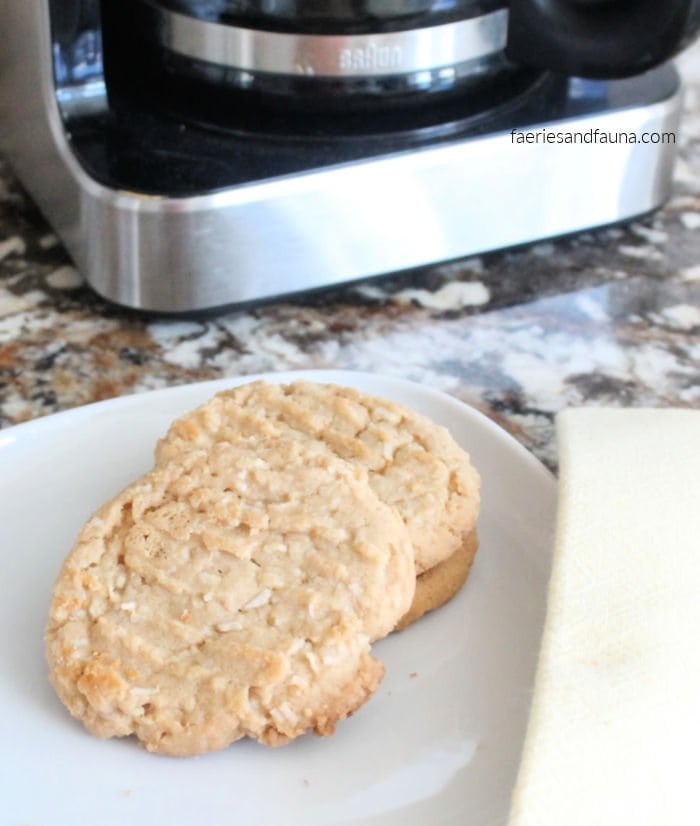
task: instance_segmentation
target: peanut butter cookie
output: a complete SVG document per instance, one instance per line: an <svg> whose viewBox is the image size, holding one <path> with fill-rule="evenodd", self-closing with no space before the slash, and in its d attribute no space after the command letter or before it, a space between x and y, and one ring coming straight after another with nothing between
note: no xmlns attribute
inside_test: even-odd
<svg viewBox="0 0 700 826"><path fill-rule="evenodd" d="M208 402L172 424L166 436L159 442L156 453L157 462L167 461L192 448L207 448L216 443L236 443L251 438L277 438L294 435L323 441L336 455L368 470L371 487L382 501L396 509L407 526L414 549L417 574L421 574L457 552L476 525L479 508L479 477L466 452L456 443L447 430L414 411L351 388L301 381L286 385L257 381L220 393Z"/></svg>
<svg viewBox="0 0 700 826"><path fill-rule="evenodd" d="M135 735L150 751L173 755L190 755L221 748L246 735L270 745L280 745L310 729L325 735L369 697L382 678L383 666L370 655L370 640L385 636L410 607L416 585L412 549L403 520L370 489L365 471L338 458L323 445L304 439L260 439L210 443L208 449L181 451L124 489L88 521L68 556L55 585L45 640L51 680L65 706L94 734L103 737Z"/></svg>

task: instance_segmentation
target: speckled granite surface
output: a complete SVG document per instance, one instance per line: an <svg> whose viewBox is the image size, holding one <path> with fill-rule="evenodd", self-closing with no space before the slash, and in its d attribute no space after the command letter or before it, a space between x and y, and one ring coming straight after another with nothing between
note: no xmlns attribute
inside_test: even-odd
<svg viewBox="0 0 700 826"><path fill-rule="evenodd" d="M446 391L486 412L552 467L557 466L552 417L567 405L700 406L700 48L695 47L682 63L689 88L673 199L655 218L623 229L605 230L516 252L496 254L390 279L200 321L151 320L110 307L85 288L56 238L18 187L7 165L0 165L0 427L97 400L197 380L269 370L320 367L359 369L409 378Z"/></svg>

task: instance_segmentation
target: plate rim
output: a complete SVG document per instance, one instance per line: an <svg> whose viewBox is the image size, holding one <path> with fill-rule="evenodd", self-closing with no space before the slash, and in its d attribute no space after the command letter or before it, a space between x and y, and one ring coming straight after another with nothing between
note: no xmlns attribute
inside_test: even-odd
<svg viewBox="0 0 700 826"><path fill-rule="evenodd" d="M545 483L557 484L557 478L539 459L504 428L484 413L465 401L442 390L409 379L365 371L328 368L313 368L281 371L267 371L178 384L166 387L129 393L73 407L0 429L0 452L9 448L26 435L30 436L33 432L61 424L67 419L78 418L110 408L127 408L153 398L162 398L195 388L210 389L212 395L226 388L260 380L282 383L303 379L329 384L340 384L339 379L330 379L329 376L348 377L348 386L353 386L352 377L375 380L382 379L420 393L449 406L459 415L464 415L465 409L496 437L507 442L530 467L532 471L538 473Z"/></svg>

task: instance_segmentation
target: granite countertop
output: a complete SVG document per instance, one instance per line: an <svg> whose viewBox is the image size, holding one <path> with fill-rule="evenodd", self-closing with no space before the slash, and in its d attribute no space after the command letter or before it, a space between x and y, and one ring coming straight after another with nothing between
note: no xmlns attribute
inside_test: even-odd
<svg viewBox="0 0 700 826"><path fill-rule="evenodd" d="M488 414L549 465L556 468L553 417L563 407L577 405L700 407L700 47L694 47L681 63L688 85L673 198L662 211L640 223L469 260L201 320L151 319L107 305L84 286L61 245L17 183L7 165L0 161L0 427L102 399L193 381L272 370L307 368L359 369L407 378L448 392Z"/></svg>

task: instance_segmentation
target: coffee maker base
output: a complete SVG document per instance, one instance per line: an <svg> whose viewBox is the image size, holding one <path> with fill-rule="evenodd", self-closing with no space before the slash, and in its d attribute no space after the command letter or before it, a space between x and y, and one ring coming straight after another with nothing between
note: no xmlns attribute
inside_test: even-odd
<svg viewBox="0 0 700 826"><path fill-rule="evenodd" d="M677 88L663 100L580 115L416 149L246 183L199 195L169 197L114 190L91 179L64 147L61 154L80 205L81 229L76 233L62 233L60 212L52 218L93 288L107 299L129 307L162 312L187 312L284 295L491 251L625 221L658 208L669 198L681 97Z"/></svg>

